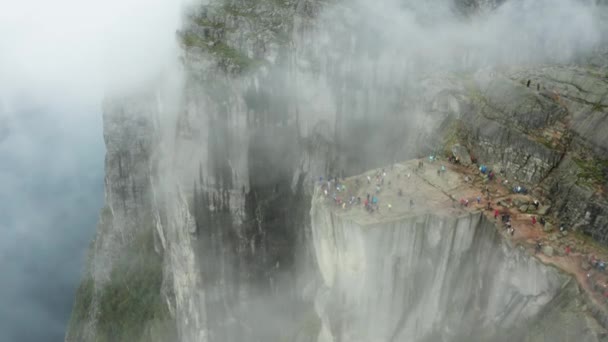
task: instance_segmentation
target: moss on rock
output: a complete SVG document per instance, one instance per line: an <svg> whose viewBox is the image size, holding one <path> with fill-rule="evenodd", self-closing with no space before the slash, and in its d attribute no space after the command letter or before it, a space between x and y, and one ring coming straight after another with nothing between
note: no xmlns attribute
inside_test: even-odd
<svg viewBox="0 0 608 342"><path fill-rule="evenodd" d="M137 236L125 250L129 252L117 259L119 263L115 264L110 275L110 280L100 292L99 309L97 320L99 334L96 341L148 341L150 330L159 325L167 325L166 330L175 330L166 303L162 300L161 287L163 279L162 266L162 257L154 251L154 231L150 230Z"/></svg>
<svg viewBox="0 0 608 342"><path fill-rule="evenodd" d="M608 160L602 159L593 158L587 159L577 158L573 158L574 162L576 163L580 170L578 174L578 180L580 184L585 185L594 185L592 184L606 185L608 182Z"/></svg>

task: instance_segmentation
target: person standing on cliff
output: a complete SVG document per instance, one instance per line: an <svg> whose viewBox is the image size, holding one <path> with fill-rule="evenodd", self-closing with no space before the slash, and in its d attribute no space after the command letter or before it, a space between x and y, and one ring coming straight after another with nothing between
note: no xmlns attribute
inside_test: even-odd
<svg viewBox="0 0 608 342"><path fill-rule="evenodd" d="M534 216L532 216L532 225L535 225L536 223L536 217Z"/></svg>
<svg viewBox="0 0 608 342"><path fill-rule="evenodd" d="M494 217L496 221L498 216L499 216L499 212L498 209L495 209L494 213Z"/></svg>

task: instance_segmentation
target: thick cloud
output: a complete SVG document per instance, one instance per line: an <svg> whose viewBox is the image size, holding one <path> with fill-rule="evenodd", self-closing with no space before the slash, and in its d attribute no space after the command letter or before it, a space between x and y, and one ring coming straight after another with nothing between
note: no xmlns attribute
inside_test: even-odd
<svg viewBox="0 0 608 342"><path fill-rule="evenodd" d="M3 281L0 289L0 342L62 341L74 294L83 267L86 250L95 230L98 212L103 202L103 146L100 105L104 94L124 91L145 82L174 61L176 49L174 36L179 24L181 5L179 1L165 0L118 0L96 1L62 0L6 0L0 8L0 267Z"/></svg>

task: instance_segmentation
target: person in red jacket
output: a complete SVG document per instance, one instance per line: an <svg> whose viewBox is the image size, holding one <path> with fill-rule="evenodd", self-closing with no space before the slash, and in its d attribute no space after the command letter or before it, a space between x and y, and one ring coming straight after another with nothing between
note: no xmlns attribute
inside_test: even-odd
<svg viewBox="0 0 608 342"><path fill-rule="evenodd" d="M532 218L532 224L535 225L536 223L536 218L534 215Z"/></svg>
<svg viewBox="0 0 608 342"><path fill-rule="evenodd" d="M498 209L495 209L494 214L494 215L495 221L499 215L499 213Z"/></svg>

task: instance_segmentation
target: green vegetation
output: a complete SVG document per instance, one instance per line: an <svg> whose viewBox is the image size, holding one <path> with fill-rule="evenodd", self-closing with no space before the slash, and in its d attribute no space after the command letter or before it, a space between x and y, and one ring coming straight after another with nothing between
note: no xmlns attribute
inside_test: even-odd
<svg viewBox="0 0 608 342"><path fill-rule="evenodd" d="M207 27L215 29L222 29L226 28L226 27L225 23L217 21L212 21L206 18L202 17L198 17L196 18L192 18L192 21L197 25L203 27Z"/></svg>
<svg viewBox="0 0 608 342"><path fill-rule="evenodd" d="M71 324L84 321L89 313L92 304L94 288L94 284L93 280L91 276L87 275L81 282L78 288L76 293L74 305L71 318Z"/></svg>
<svg viewBox="0 0 608 342"><path fill-rule="evenodd" d="M608 169L608 160L598 159L587 159L573 158L574 162L579 166L580 170L578 174L579 183L586 185L600 184L605 185L608 181L607 177Z"/></svg>
<svg viewBox="0 0 608 342"><path fill-rule="evenodd" d="M231 65L235 67L237 72L244 72L255 69L264 64L264 60L254 59L249 57L245 54L221 41L215 41L204 39L193 33L189 32L180 32L180 39L185 46L189 48L197 47L215 56L218 60L218 64L226 69L230 69Z"/></svg>
<svg viewBox="0 0 608 342"><path fill-rule="evenodd" d="M592 108L592 111L595 112L603 111L606 107L600 102L596 103L595 103Z"/></svg>
<svg viewBox="0 0 608 342"><path fill-rule="evenodd" d="M238 66L242 71L249 70L257 67L261 65L262 61L250 58L237 49L233 48L222 42L217 42L211 49L212 53L217 56L231 64Z"/></svg>
<svg viewBox="0 0 608 342"><path fill-rule="evenodd" d="M86 263L87 267L85 274L80 283L75 295L74 303L68 326L68 332L78 335L79 327L85 322L86 322L91 312L95 288L94 281L89 270L92 263L93 254L92 254L95 242L95 240L92 240L89 246ZM101 215L112 215L109 209L106 205L102 210Z"/></svg>
<svg viewBox="0 0 608 342"><path fill-rule="evenodd" d="M555 149L554 143L550 140L547 138L543 136L539 136L541 137L537 137L536 141L540 143L549 149Z"/></svg>
<svg viewBox="0 0 608 342"><path fill-rule="evenodd" d="M608 251L606 246L601 243L589 233L579 229L570 233L574 235L575 241L579 241L579 245L584 246L583 248L588 249L599 251Z"/></svg>
<svg viewBox="0 0 608 342"><path fill-rule="evenodd" d="M265 59L252 56L241 47L261 46L266 47L275 44L282 47L287 47L291 40L291 33L293 25L293 12L296 2L288 0L262 0L253 2L223 3L221 2L203 6L202 11L189 15L190 26L198 28L192 30L186 29L178 33L178 37L185 49L195 53L197 48L209 54L221 69L231 74L240 74L253 71L268 63Z"/></svg>
<svg viewBox="0 0 608 342"><path fill-rule="evenodd" d="M443 144L444 152L445 156L452 156L452 146L456 144L460 144L465 146L464 142L466 139L465 133L466 131L464 123L460 120L454 120L446 129L445 133L443 134L444 138L444 146Z"/></svg>
<svg viewBox="0 0 608 342"><path fill-rule="evenodd" d="M253 9L253 7L250 7L238 6L234 4L224 4L222 7L223 12L230 15L241 17L247 17L255 19L256 14Z"/></svg>
<svg viewBox="0 0 608 342"><path fill-rule="evenodd" d="M148 340L149 328L172 321L167 308L161 297L162 271L162 257L155 252L153 231L151 229L135 237L132 243L124 249L129 252L119 257L111 272L110 280L101 291L99 303L98 328L99 333L96 341L141 341ZM171 330L170 326L175 326L170 323L167 329Z"/></svg>

